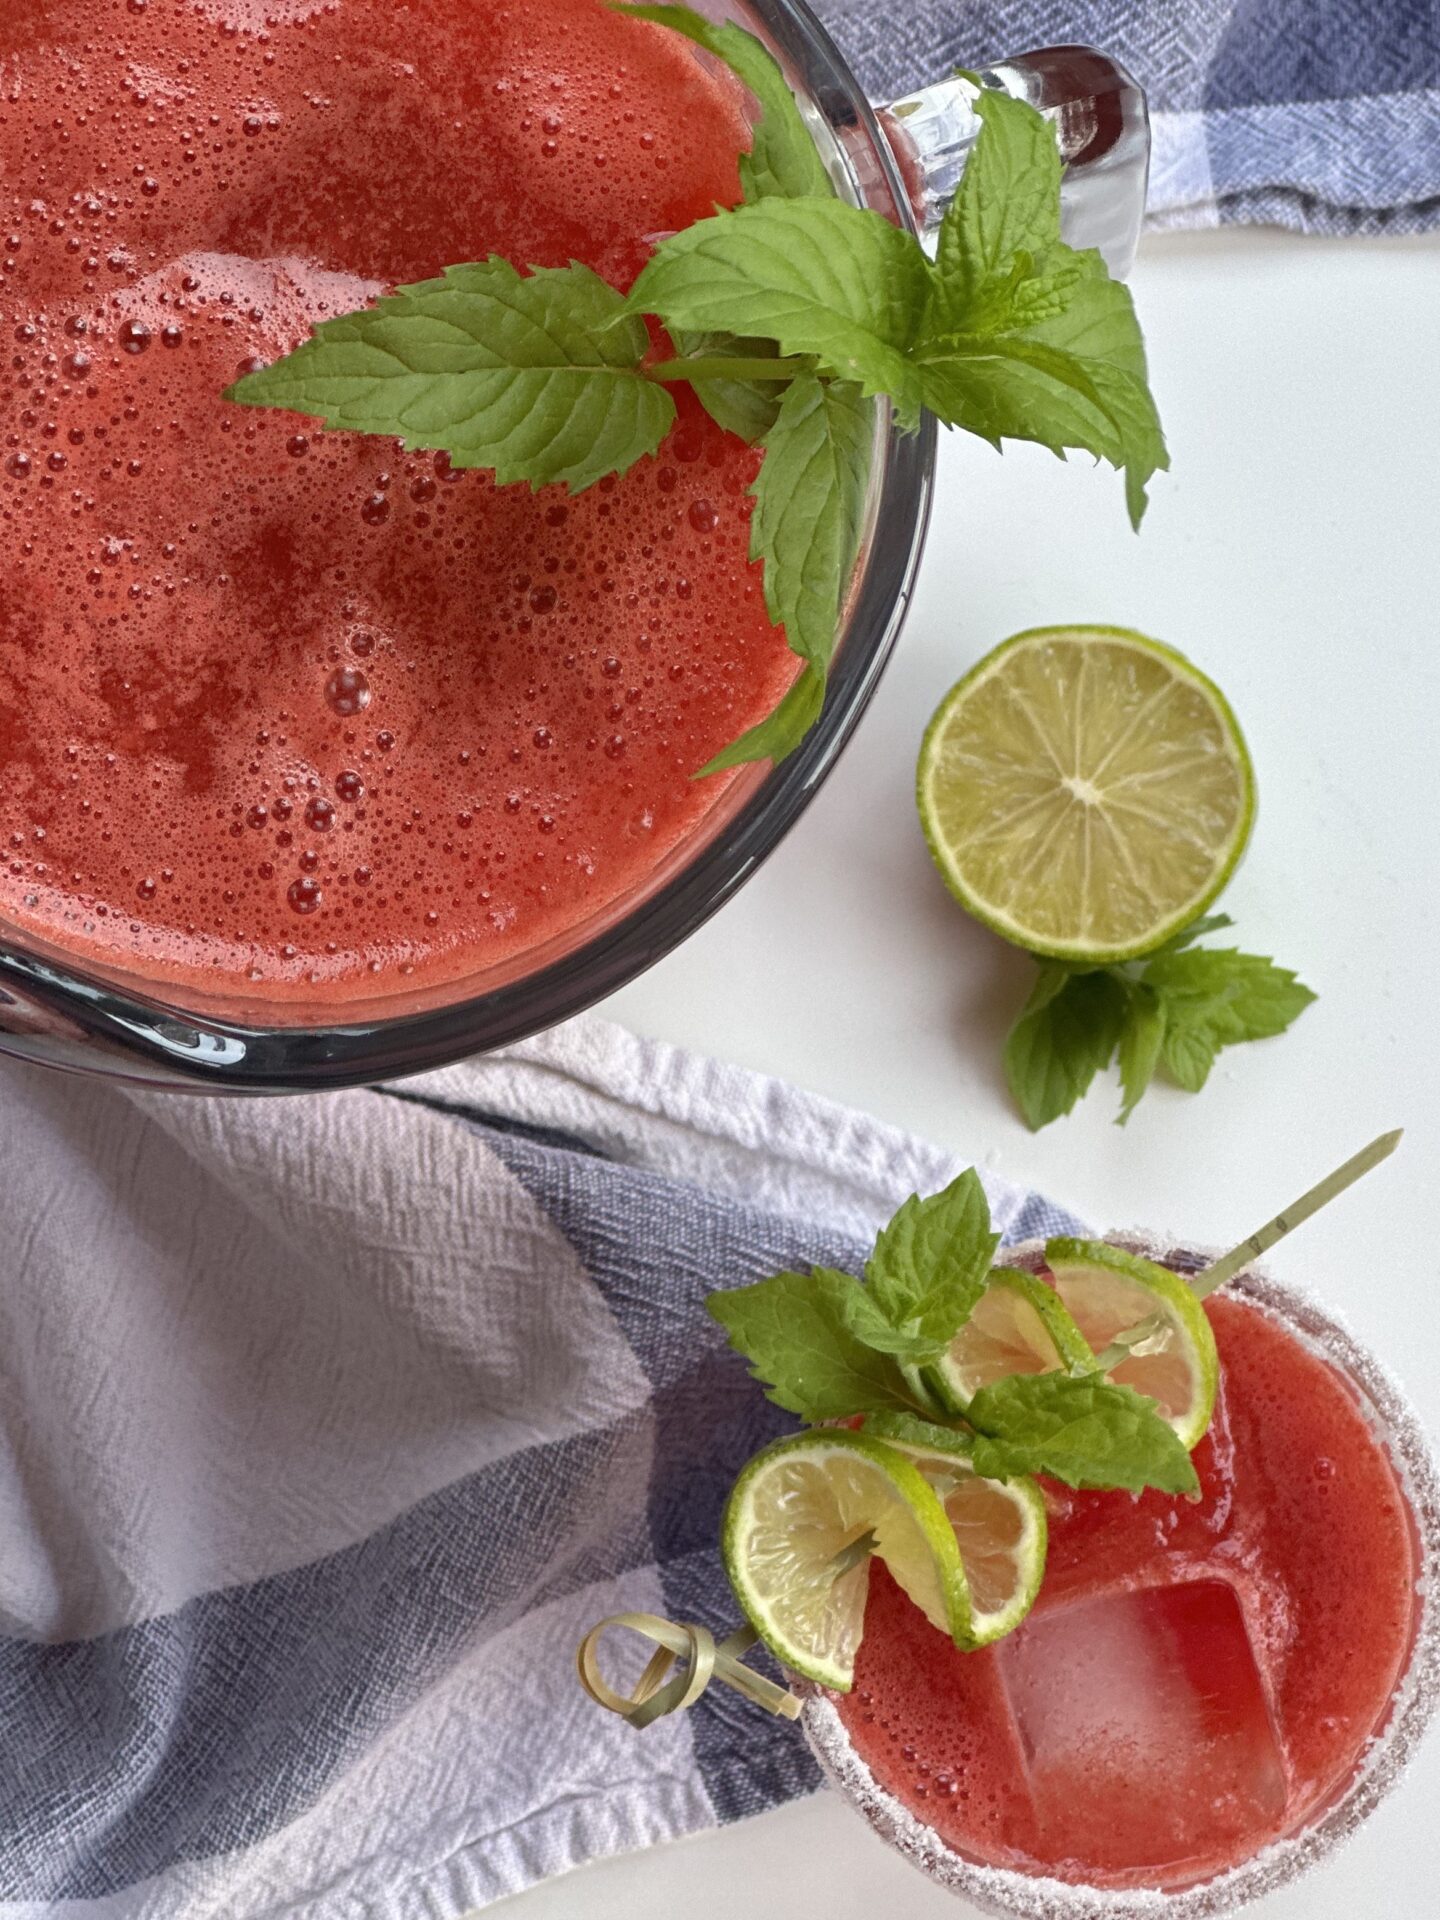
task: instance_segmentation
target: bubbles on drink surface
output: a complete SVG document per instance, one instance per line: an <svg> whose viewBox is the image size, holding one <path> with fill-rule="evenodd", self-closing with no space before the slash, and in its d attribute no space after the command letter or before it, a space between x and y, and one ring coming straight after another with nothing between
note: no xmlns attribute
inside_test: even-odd
<svg viewBox="0 0 1440 1920"><path fill-rule="evenodd" d="M632 885L700 818L717 790L690 775L777 699L795 668L765 618L758 571L747 563L753 451L721 435L691 401L660 458L578 496L497 488L438 453L326 432L293 416L222 405L222 389L384 288L493 249L526 260L584 258L621 286L644 261L644 234L682 226L736 192L737 96L676 41L570 0L477 1L472 20L400 17L388 3L224 0L126 11L92 0L107 51L36 52L30 92L0 127L0 356L0 751L11 775L0 798L0 906L60 940L176 976L369 992L404 960L420 976L512 956ZM455 46L486 105L494 162L401 168L417 140L443 157L453 149ZM375 74L338 73L335 55L358 32L375 46ZM508 229L496 229L493 170L505 175Z"/></svg>

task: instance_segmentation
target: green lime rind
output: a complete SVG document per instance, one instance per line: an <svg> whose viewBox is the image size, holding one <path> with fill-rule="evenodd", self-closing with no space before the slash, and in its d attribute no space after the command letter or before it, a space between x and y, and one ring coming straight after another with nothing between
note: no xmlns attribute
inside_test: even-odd
<svg viewBox="0 0 1440 1920"><path fill-rule="evenodd" d="M1025 1269L1000 1266L992 1269L987 1282L987 1296L993 1288L1011 1297L1018 1307L1032 1310L1053 1350L1040 1370L1082 1371L1093 1365L1093 1352L1054 1288ZM949 1413L962 1417L974 1393L994 1375L982 1376L966 1363L967 1348L974 1330L986 1317L983 1311L979 1322L972 1312L971 1321L957 1334L944 1355L925 1369L925 1383Z"/></svg>
<svg viewBox="0 0 1440 1920"><path fill-rule="evenodd" d="M1078 1324L1085 1328L1089 1313L1080 1303L1082 1294L1103 1294L1106 1278L1125 1283L1153 1299L1153 1306L1137 1298L1130 1309L1137 1321L1149 1313L1159 1314L1168 1325L1172 1352L1182 1355L1189 1368L1190 1392L1188 1403L1160 1409L1186 1448L1193 1449L1209 1426L1219 1385L1219 1358L1213 1331L1201 1301L1181 1276L1150 1260L1104 1242L1062 1237L1047 1242L1045 1258L1059 1296L1065 1300ZM1115 1366L1106 1376L1146 1392L1143 1376L1144 1359L1138 1358ZM1114 1336L1114 1330L1090 1328L1091 1342L1099 1350Z"/></svg>
<svg viewBox="0 0 1440 1920"><path fill-rule="evenodd" d="M721 1528L722 1559L737 1600L757 1634L788 1670L836 1692L850 1690L869 1578L863 1561L837 1579L831 1570L835 1556L869 1530L876 1535L875 1552L913 1602L960 1647L969 1643L971 1608L968 1588L955 1533L935 1492L907 1456L861 1432L826 1428L782 1439L759 1453L742 1470L727 1501Z"/></svg>
<svg viewBox="0 0 1440 1920"><path fill-rule="evenodd" d="M969 1459L973 1445L973 1432L945 1426L905 1412L876 1412L865 1415L862 1431L902 1450L944 1455L962 1463Z"/></svg>
<svg viewBox="0 0 1440 1920"><path fill-rule="evenodd" d="M917 806L929 851L948 888L966 911L1003 938L1037 955L1092 967L1123 963L1153 951L1202 914L1229 881L1245 850L1253 825L1257 797L1253 765L1236 716L1220 689L1177 650L1131 629L1107 626L1036 627L1014 635L991 651L952 687L937 708L923 736L916 776ZM1141 936L1121 943L1095 941L1079 935L1062 939L1040 932L983 898L966 878L962 859L940 828L934 788L946 735L957 712L985 681L993 677L1020 648L1051 644L1063 636L1128 647L1167 664L1176 678L1196 690L1213 710L1241 783L1242 805L1229 834L1218 843L1208 876L1182 899L1166 904Z"/></svg>

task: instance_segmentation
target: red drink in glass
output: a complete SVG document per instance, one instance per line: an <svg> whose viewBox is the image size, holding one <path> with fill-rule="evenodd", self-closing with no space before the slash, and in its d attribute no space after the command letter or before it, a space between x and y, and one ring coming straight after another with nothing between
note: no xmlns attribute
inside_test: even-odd
<svg viewBox="0 0 1440 1920"><path fill-rule="evenodd" d="M827 1767L882 1831L943 1880L994 1911L1021 1914L1219 1913L1299 1870L1371 1806L1396 1773L1432 1704L1440 1659L1433 1605L1422 1597L1440 1554L1440 1494L1419 1427L1374 1362L1308 1301L1271 1283L1247 1278L1207 1303L1223 1369L1214 1422L1194 1455L1202 1489L1199 1501L1049 1487L1050 1551L1040 1602L1015 1634L978 1653L961 1653L936 1632L876 1566L852 1694L810 1704L807 1722Z"/></svg>
<svg viewBox="0 0 1440 1920"><path fill-rule="evenodd" d="M679 393L681 420L656 458L573 499L557 487L536 495L377 439L323 434L302 420L221 402L240 370L293 348L312 322L491 251L536 266L582 260L623 288L648 256L648 240L738 199L737 153L750 142L739 85L704 68L681 37L575 0L7 0L0 23L0 518L0 918L73 954L155 983L330 1005L499 967L638 886L718 801L729 780L691 775L775 703L795 671L746 556L756 454Z"/></svg>

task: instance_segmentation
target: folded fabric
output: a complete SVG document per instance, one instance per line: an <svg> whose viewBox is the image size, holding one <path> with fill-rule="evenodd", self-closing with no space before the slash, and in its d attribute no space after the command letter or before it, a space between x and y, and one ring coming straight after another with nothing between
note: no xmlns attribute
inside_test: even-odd
<svg viewBox="0 0 1440 1920"><path fill-rule="evenodd" d="M1440 226L1440 8L1431 0L1089 0L856 0L812 0L876 100L905 94L959 65L971 66L1045 45L1088 43L1118 57L1146 88L1154 116L1149 222L1163 228L1263 222L1324 234L1416 233Z"/></svg>
<svg viewBox="0 0 1440 1920"><path fill-rule="evenodd" d="M799 1733L720 1692L641 1735L593 1706L575 1682L573 1652L588 1624L620 1608L722 1625L736 1616L716 1552L718 1511L737 1467L790 1420L767 1402L702 1308L705 1293L797 1262L848 1265L903 1196L943 1185L964 1165L956 1156L763 1077L685 1055L588 1020L502 1054L395 1088L273 1103L149 1097L11 1066L0 1069L0 1213L7 1253L0 1322L0 1907L2 1920L254 1920L443 1920L587 1859L733 1820L814 1788L818 1777ZM1010 1240L1074 1224L1039 1198L987 1179L997 1222Z"/></svg>

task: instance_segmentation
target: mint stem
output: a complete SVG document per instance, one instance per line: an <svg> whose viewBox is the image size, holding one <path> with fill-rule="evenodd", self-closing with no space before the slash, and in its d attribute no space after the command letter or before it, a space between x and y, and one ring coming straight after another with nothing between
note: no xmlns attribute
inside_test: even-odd
<svg viewBox="0 0 1440 1920"><path fill-rule="evenodd" d="M811 369L813 363L807 355L782 358L696 356L657 363L644 370L648 378L663 384L712 380L736 380L786 382Z"/></svg>

